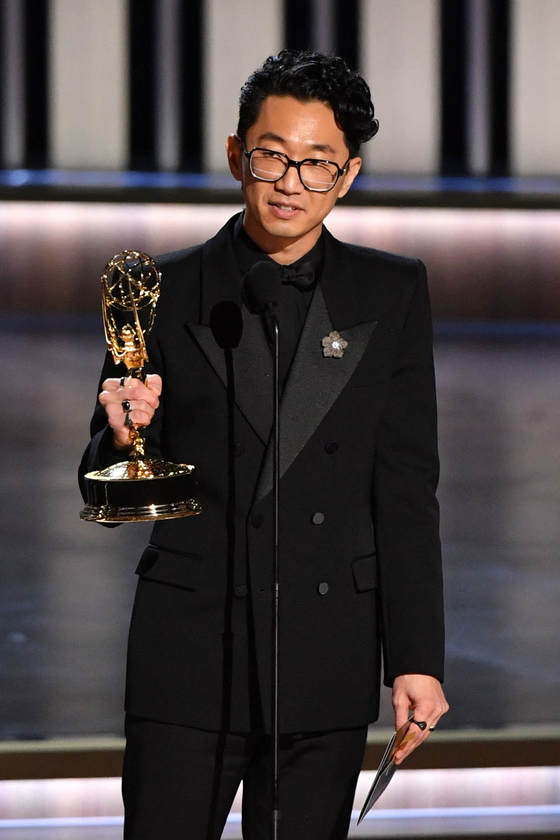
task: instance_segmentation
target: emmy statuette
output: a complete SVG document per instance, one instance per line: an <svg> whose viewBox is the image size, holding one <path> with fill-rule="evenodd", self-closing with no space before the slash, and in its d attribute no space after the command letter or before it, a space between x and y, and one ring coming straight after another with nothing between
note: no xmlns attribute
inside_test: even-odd
<svg viewBox="0 0 560 840"><path fill-rule="evenodd" d="M193 466L145 458L144 428L135 426L131 420L129 427L132 450L130 459L101 470L87 473L85 479L87 502L80 514L80 519L102 523L135 522L183 517L200 513L203 509L196 497L196 481ZM101 277L103 320L107 346L116 364L121 363L126 367L126 376L145 381L144 365L148 360L145 338L153 327L160 290L161 274L152 258L139 251L122 251L109 261Z"/></svg>

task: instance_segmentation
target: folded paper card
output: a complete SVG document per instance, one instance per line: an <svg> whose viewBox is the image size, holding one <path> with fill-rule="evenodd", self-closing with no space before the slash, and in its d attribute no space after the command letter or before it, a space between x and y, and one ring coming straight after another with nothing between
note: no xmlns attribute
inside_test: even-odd
<svg viewBox="0 0 560 840"><path fill-rule="evenodd" d="M410 727L413 722L411 718L397 730L393 734L387 745L380 763L373 783L369 791L358 819L358 824L360 823L388 786L398 766L394 761L397 751L407 743L416 737L417 730L410 731Z"/></svg>

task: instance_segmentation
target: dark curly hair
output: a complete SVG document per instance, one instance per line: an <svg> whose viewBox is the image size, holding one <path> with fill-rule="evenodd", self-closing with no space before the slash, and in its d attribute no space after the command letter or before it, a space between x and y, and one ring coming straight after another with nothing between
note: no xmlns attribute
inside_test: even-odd
<svg viewBox="0 0 560 840"><path fill-rule="evenodd" d="M344 134L346 144L352 157L357 156L361 144L369 140L377 133L379 126L378 120L374 118L374 110L368 85L358 73L351 71L343 58L328 54L306 50L283 49L277 56L270 56L263 65L252 73L241 89L237 134L244 141L249 128L256 122L262 102L269 96L291 96L301 101L318 100L330 106L334 113L336 122Z"/></svg>

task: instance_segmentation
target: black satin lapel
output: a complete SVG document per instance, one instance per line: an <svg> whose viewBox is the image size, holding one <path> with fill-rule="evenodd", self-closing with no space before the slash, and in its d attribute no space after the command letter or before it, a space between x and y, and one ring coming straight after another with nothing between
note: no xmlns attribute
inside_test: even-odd
<svg viewBox="0 0 560 840"><path fill-rule="evenodd" d="M232 248L232 234L238 215L236 215L210 240L203 247L201 274L200 323L187 322L186 328L194 339L223 384L227 388L227 378L224 351L216 344L209 326L211 312L214 305L227 299L241 305L240 290L242 275ZM235 401L244 416L265 445L268 441L272 419L272 359L263 328L259 316L252 315L242 306L244 328L239 347L233 350Z"/></svg>
<svg viewBox="0 0 560 840"><path fill-rule="evenodd" d="M241 273L236 264L231 243L231 231L236 220L236 215L223 226L215 236L203 245L200 282L200 301L199 322L188 321L185 325L188 330L225 386L227 385L226 368L223 350L216 344L209 326L211 310L215 304L227 300L241 304L240 293Z"/></svg>
<svg viewBox="0 0 560 840"><path fill-rule="evenodd" d="M227 386L227 378L224 351L219 347L214 338L210 327L200 324L189 322L186 325L187 329L196 342L219 377L224 385Z"/></svg>
<svg viewBox="0 0 560 840"><path fill-rule="evenodd" d="M235 400L244 415L266 446L268 441L272 423L272 398L273 370L272 357L260 316L251 314L243 306L243 334L239 345L233 352L233 358L235 382Z"/></svg>
<svg viewBox="0 0 560 840"><path fill-rule="evenodd" d="M202 252L200 310L200 323L206 325L210 324L210 313L215 304L225 300L229 300L241 305L241 297L240 292L242 273L237 264L232 245L232 233L238 215L230 219L222 229L211 239L204 244Z"/></svg>
<svg viewBox="0 0 560 840"><path fill-rule="evenodd" d="M281 444L280 449L280 475L284 474L315 431L345 386L363 355L377 322L371 321L340 331L341 336L349 343L341 359L323 357L321 339L326 336L334 329L319 284L314 294L291 370L287 379L280 407ZM255 502L262 500L272 489L272 447L268 446L255 496Z"/></svg>
<svg viewBox="0 0 560 840"><path fill-rule="evenodd" d="M235 402L249 423L265 445L267 444L272 423L272 358L259 316L250 314L243 306L243 334L239 345L233 352ZM224 351L218 346L209 327L199 324L187 323L186 327L223 383L227 388L227 375Z"/></svg>

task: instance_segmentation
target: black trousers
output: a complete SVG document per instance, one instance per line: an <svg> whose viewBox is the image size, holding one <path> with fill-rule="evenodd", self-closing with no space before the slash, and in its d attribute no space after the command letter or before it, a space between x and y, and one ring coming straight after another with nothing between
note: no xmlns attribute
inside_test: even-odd
<svg viewBox="0 0 560 840"><path fill-rule="evenodd" d="M270 840L271 780L271 743L269 735L217 733L130 717L126 721L127 742L123 773L123 796L125 808L124 840L219 840L239 784L243 781L242 827L244 840ZM367 727L354 729L281 736L279 758L280 840L343 840L347 837L355 789L366 746Z"/></svg>

